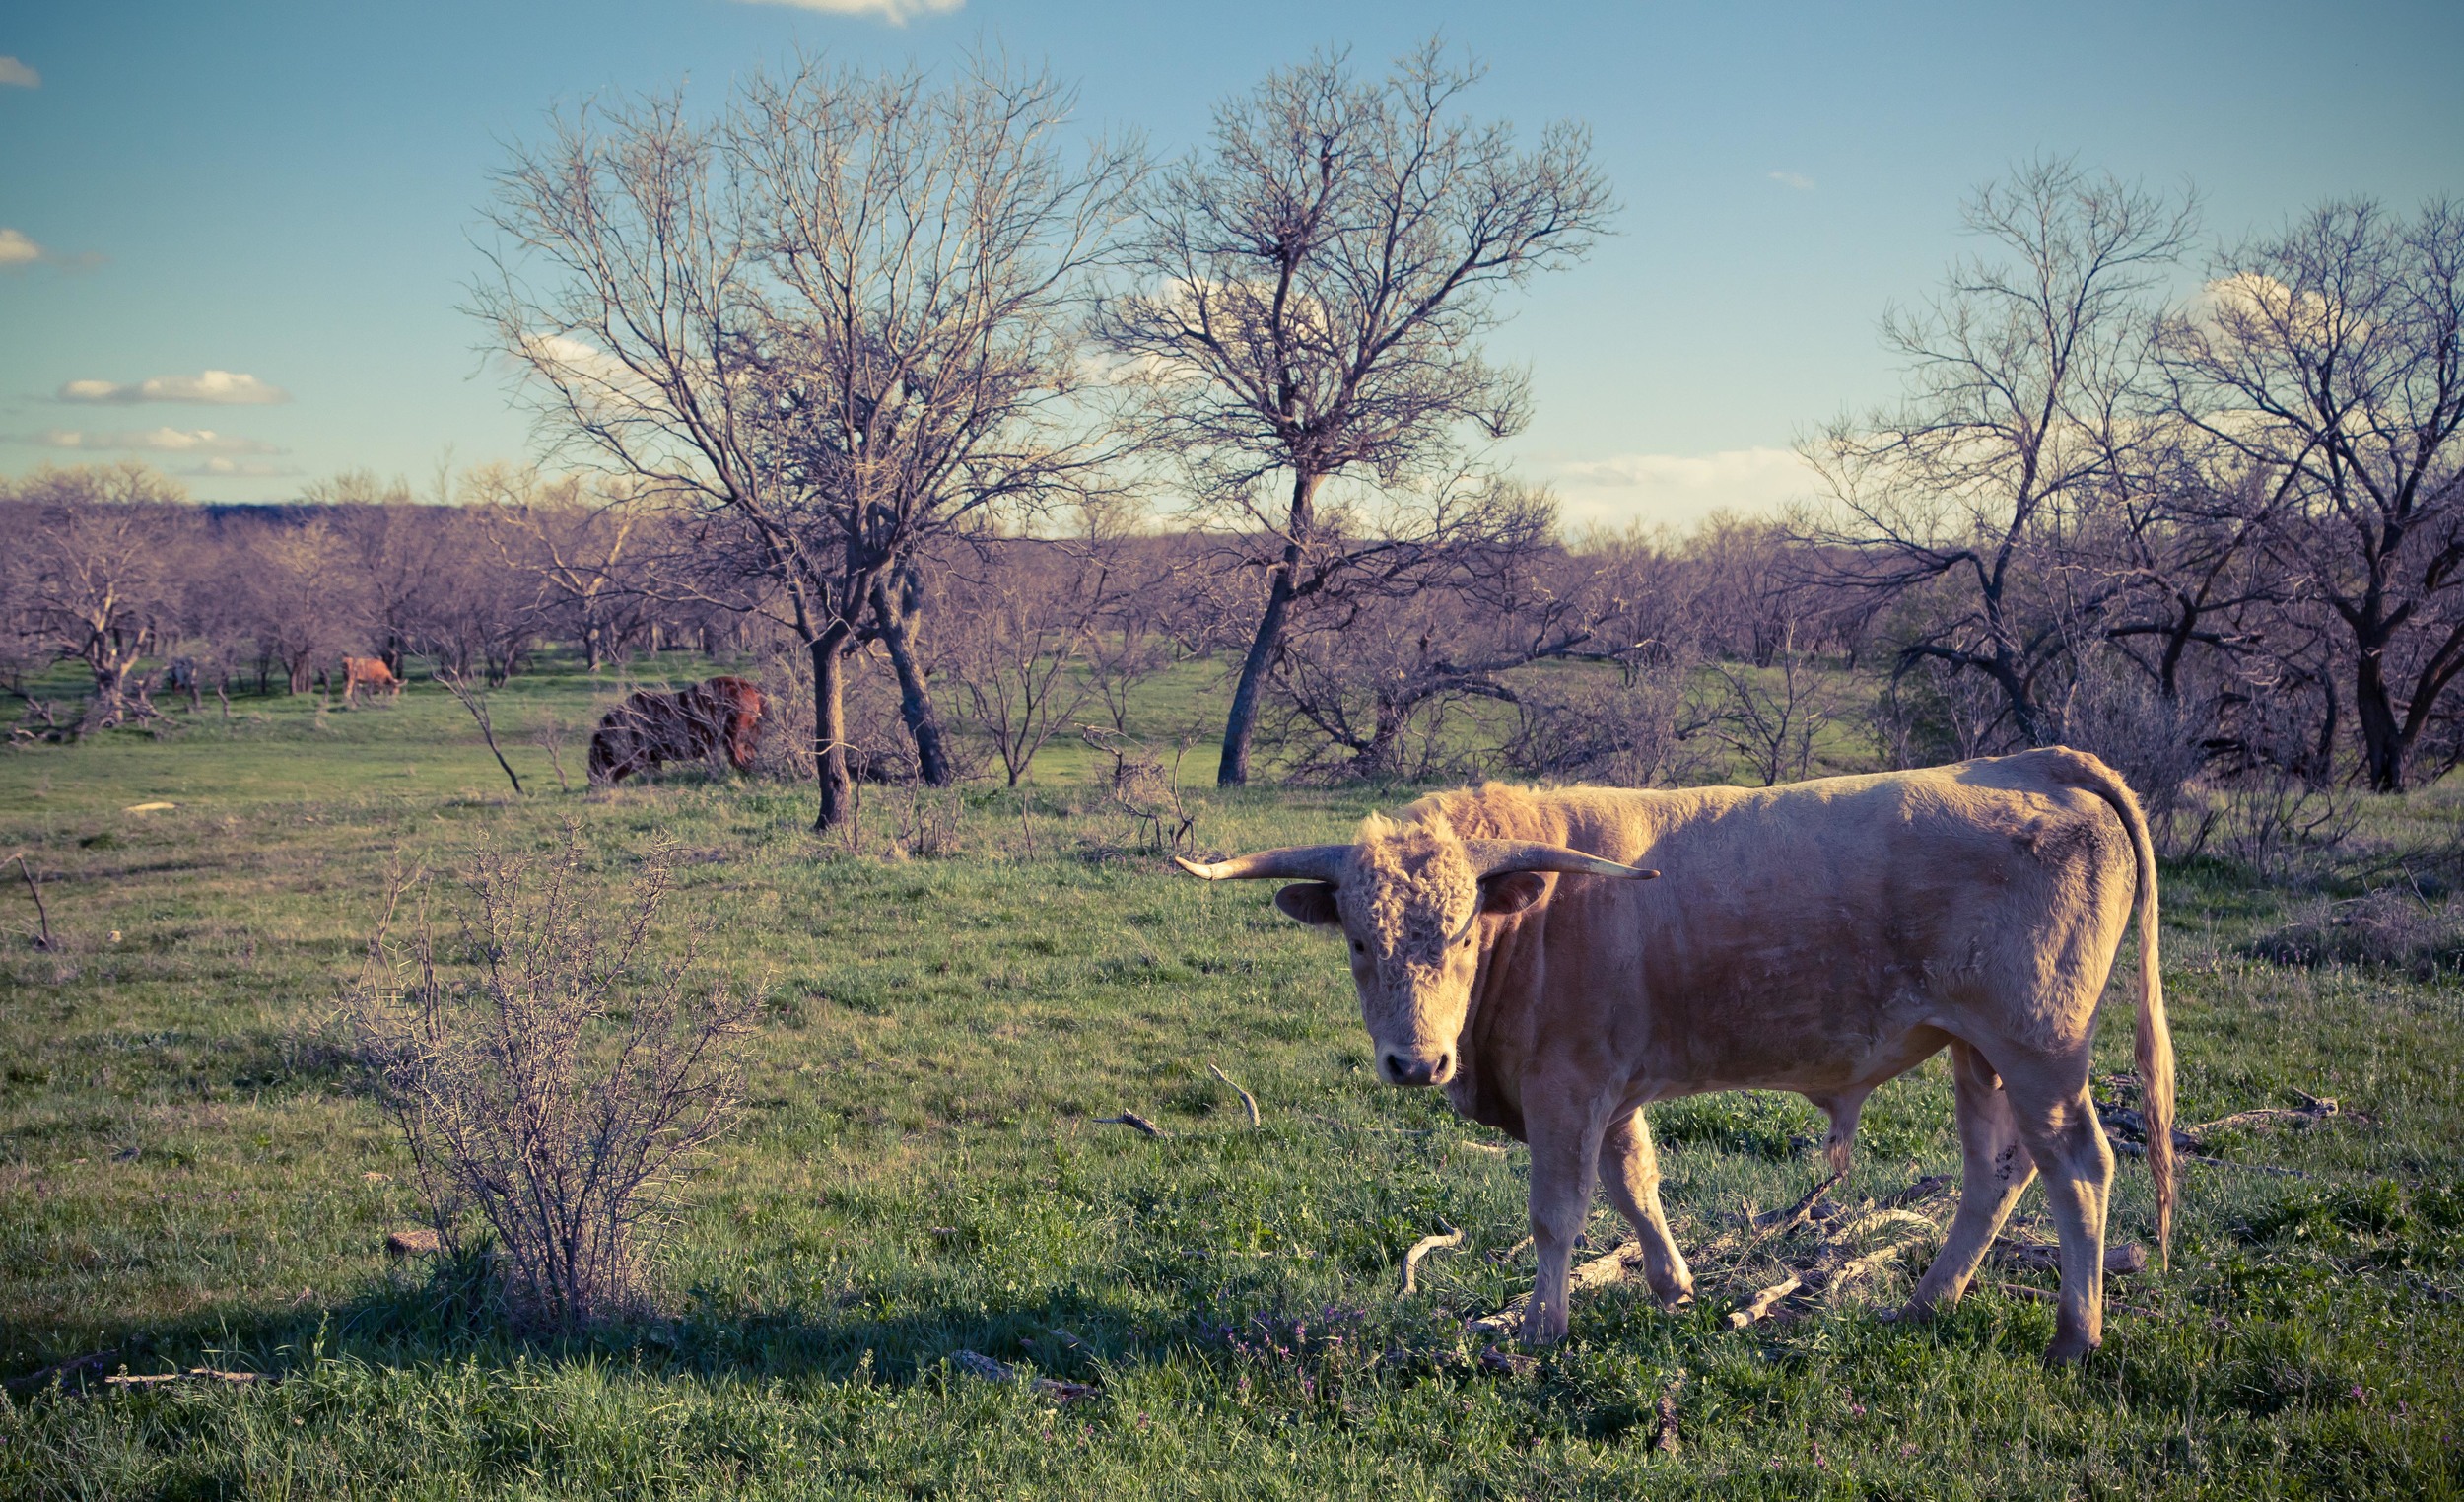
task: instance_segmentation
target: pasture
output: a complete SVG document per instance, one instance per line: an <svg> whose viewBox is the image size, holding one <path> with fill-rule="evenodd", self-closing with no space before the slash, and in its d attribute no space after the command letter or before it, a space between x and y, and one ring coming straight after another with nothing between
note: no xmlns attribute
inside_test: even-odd
<svg viewBox="0 0 2464 1502"><path fill-rule="evenodd" d="M1274 914L1265 888L1209 889L1141 848L1075 753L1042 762L1027 796L982 786L940 809L943 853L906 857L887 849L922 812L902 791L870 789L861 850L810 834L807 789L685 773L599 796L564 790L518 727L546 712L580 721L606 686L543 672L497 697L517 799L453 703L425 683L383 708L318 716L308 701L248 701L159 742L137 732L0 755L0 853L27 853L60 942L44 954L13 866L0 906L0 1378L110 1352L89 1371L11 1384L0 1405L0 1496L2448 1496L2464 1490L2464 981L2374 967L2276 965L2251 946L2344 885L2268 887L2214 859L2166 869L2164 956L2185 1124L2332 1096L2340 1114L2308 1129L2222 1131L2186 1169L2171 1268L2110 1281L2106 1346L2077 1370L2046 1370L2050 1274L2002 1266L1951 1316L1915 1327L1879 1320L1907 1273L1886 1268L1862 1296L1736 1330L1727 1315L1768 1278L1698 1256L1699 1301L1671 1316L1629 1284L1579 1297L1570 1339L1525 1363L1466 1327L1529 1286L1521 1147L1450 1116L1438 1095L1378 1085L1335 947ZM386 1233L419 1221L400 1143L379 1116L335 1023L397 851L448 879L474 850L541 847L576 821L613 883L662 840L682 862L664 935L769 993L741 1123L679 1195L657 1272L658 1314L563 1341L528 1336L495 1316L471 1268L388 1259ZM1691 1256L1817 1181L1817 1115L1792 1096L1709 1096L1653 1108L1674 1229ZM1874 1098L1841 1199L1854 1206L1958 1166L1941 1058ZM1198 840L1214 851L1331 838L1407 791L1204 788ZM2464 799L2447 785L2377 816L2453 843ZM970 1375L962 1349L1097 1391L1076 1402ZM2148 1239L2153 1201L2142 1162L2117 1178L2114 1239ZM97 1374L203 1367L279 1379L107 1388ZM1451 1226L1466 1233L1398 1297L1404 1249ZM2129 1067L2130 1017L2112 991L2098 1072ZM1600 1251L1624 1235L1603 1200L1589 1236ZM1153 1121L1162 1139L1096 1120L1127 1111ZM1257 1127L1210 1064L1256 1094Z"/></svg>

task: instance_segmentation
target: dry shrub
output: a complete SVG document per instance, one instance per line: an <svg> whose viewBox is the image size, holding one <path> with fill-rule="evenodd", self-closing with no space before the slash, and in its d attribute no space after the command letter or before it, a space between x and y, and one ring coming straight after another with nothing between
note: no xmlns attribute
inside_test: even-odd
<svg viewBox="0 0 2464 1502"><path fill-rule="evenodd" d="M2431 902L2409 888L2389 886L2351 900L2313 904L2294 922L2251 942L2246 953L2278 964L2311 966L2342 964L2398 970L2421 980L2464 972L2464 907L2453 901Z"/></svg>
<svg viewBox="0 0 2464 1502"><path fill-rule="evenodd" d="M964 794L957 788L931 788L912 780L886 797L889 818L897 827L893 837L897 851L911 857L937 858L952 856L962 853L961 835L965 810Z"/></svg>
<svg viewBox="0 0 2464 1502"><path fill-rule="evenodd" d="M1701 747L1693 742L1687 696L1688 664L1681 659L1632 665L1615 678L1595 671L1540 674L1519 690L1519 725L1502 752L1507 765L1520 774L1564 781L1593 781L1620 786L1643 787L1681 785L1701 767Z"/></svg>
<svg viewBox="0 0 2464 1502"><path fill-rule="evenodd" d="M587 851L570 825L560 846L541 855L482 854L470 879L455 940L441 945L424 900L406 938L391 937L392 909L418 876L401 874L350 1011L386 1113L404 1135L434 1226L447 1251L458 1256L473 1213L492 1235L509 1304L525 1320L565 1328L639 1307L646 1243L667 1192L689 1161L732 1120L742 1078L741 1039L752 1029L761 1000L696 978L696 954L660 955L650 928L673 877L665 852L647 859L626 903L614 905L587 872Z"/></svg>
<svg viewBox="0 0 2464 1502"><path fill-rule="evenodd" d="M1155 853L1197 853L1195 831L1202 806L1186 796L1178 779L1187 744L1178 748L1168 769L1154 749L1119 730L1082 724L1081 735L1090 747L1112 759L1106 785L1110 806L1129 819L1132 841Z"/></svg>
<svg viewBox="0 0 2464 1502"><path fill-rule="evenodd" d="M2008 704L2000 689L1982 675L1922 659L1902 662L1889 678L1868 713L1867 727L1879 761L1885 770L1905 770L1947 764L2026 748L2012 726Z"/></svg>
<svg viewBox="0 0 2464 1502"><path fill-rule="evenodd" d="M2119 772L2141 800L2158 853L2171 859L2194 853L2208 839L2219 816L2215 806L2191 786L2208 761L2207 737L2216 720L2215 704L2181 695L2164 696L2138 670L2113 659L2090 659L2082 663L2061 720L2061 742L2095 755Z"/></svg>
<svg viewBox="0 0 2464 1502"><path fill-rule="evenodd" d="M2299 775L2274 766L2258 766L2231 779L2220 788L2214 833L2221 851L2264 881L2282 880L2304 863L2330 859L2349 842L2361 823L2363 810L2361 797L2343 788L2315 785Z"/></svg>

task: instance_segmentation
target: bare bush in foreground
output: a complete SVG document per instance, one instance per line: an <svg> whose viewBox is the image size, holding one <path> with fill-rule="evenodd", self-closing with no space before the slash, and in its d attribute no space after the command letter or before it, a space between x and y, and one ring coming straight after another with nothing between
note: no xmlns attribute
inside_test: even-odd
<svg viewBox="0 0 2464 1502"><path fill-rule="evenodd" d="M351 1011L364 1055L376 1071L382 1107L404 1135L437 1233L447 1252L459 1254L472 1210L494 1236L509 1301L524 1317L567 1328L639 1305L644 1240L667 1185L731 1121L743 1076L738 1040L751 1029L762 998L696 983L693 951L668 961L649 947L650 926L672 881L670 865L654 854L621 908L611 908L587 873L588 853L570 825L562 845L544 855L484 854L468 885L476 905L460 913L460 941L441 947L424 904L409 936L395 943L381 926ZM397 872L394 901L417 879Z"/></svg>

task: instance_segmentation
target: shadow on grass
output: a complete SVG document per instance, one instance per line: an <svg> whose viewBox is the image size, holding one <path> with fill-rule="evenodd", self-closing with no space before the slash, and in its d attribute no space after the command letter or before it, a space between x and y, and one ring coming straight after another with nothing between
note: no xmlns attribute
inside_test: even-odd
<svg viewBox="0 0 2464 1502"><path fill-rule="evenodd" d="M109 1347L35 1370L0 1376L11 1396L23 1399L57 1385L69 1391L100 1391L111 1374L149 1375L206 1368L277 1377L315 1360L348 1357L375 1367L408 1370L457 1363L626 1364L650 1375L744 1381L860 1381L907 1387L940 1369L957 1350L972 1350L1031 1365L1036 1375L1094 1382L1106 1367L1151 1363L1203 1339L1210 1329L1194 1311L1178 1329L1155 1330L1155 1314L1080 1294L927 1308L892 1315L803 1307L749 1311L695 1297L681 1315L609 1319L573 1331L548 1329L520 1320L507 1307L483 1253L437 1261L423 1278L399 1272L356 1298L334 1305L304 1304L176 1321L129 1330Z"/></svg>

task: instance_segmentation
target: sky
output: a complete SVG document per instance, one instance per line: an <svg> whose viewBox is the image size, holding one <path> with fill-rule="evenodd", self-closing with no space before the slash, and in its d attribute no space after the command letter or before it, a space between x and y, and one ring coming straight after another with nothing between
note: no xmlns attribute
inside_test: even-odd
<svg viewBox="0 0 2464 1502"><path fill-rule="evenodd" d="M1884 308L1922 298L1961 250L1960 200L2019 161L2051 153L2172 192L2196 185L2212 240L2262 233L2329 197L2367 195L2404 209L2464 190L2464 3L1773 5L1352 3L1142 4L1112 0L528 0L198 5L83 0L0 7L0 472L137 457L175 475L201 500L281 501L316 477L359 467L428 485L441 466L532 459L543 450L467 306L492 172L557 109L608 93L674 89L714 105L737 78L807 52L873 66L937 65L988 43L1076 80L1089 129L1140 129L1160 157L1202 143L1214 103L1321 47L1345 47L1370 70L1436 31L1488 65L1471 108L1532 132L1556 117L1587 122L1624 210L1590 260L1512 297L1490 353L1530 366L1537 412L1503 457L1559 493L1570 522L1683 526L1713 508L1764 511L1807 491L1791 445L1828 420L1889 399L1901 377L1876 336Z"/></svg>

